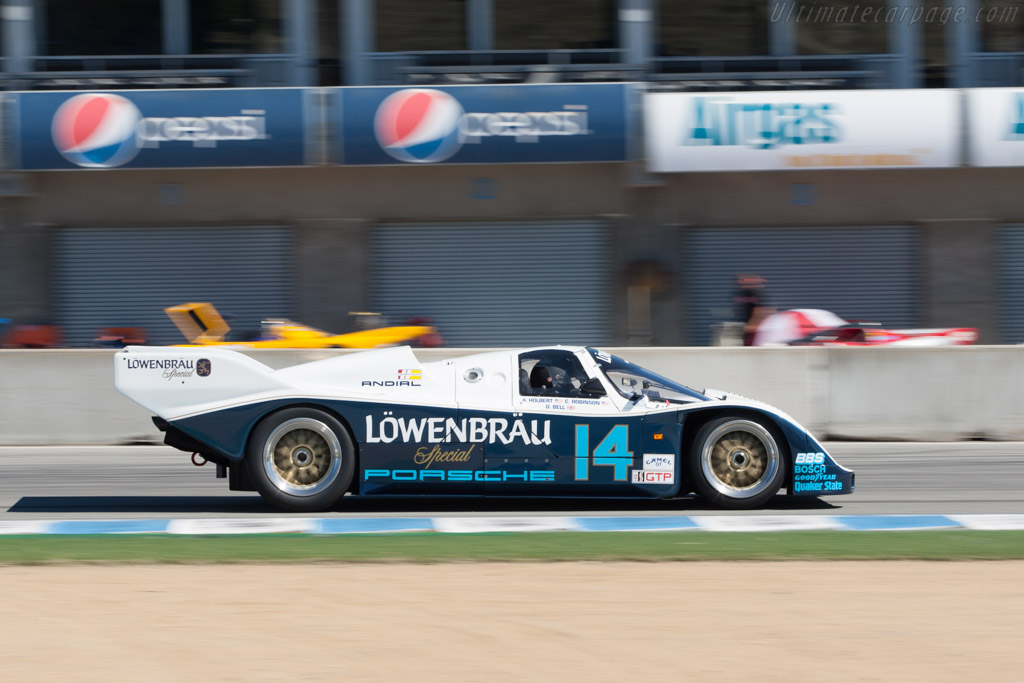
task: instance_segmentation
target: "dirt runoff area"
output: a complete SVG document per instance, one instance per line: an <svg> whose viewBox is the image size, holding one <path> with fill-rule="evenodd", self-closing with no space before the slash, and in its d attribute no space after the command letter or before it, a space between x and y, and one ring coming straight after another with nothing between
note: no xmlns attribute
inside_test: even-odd
<svg viewBox="0 0 1024 683"><path fill-rule="evenodd" d="M0 677L5 681L436 681L799 681L1024 681L1024 561L993 562L558 563L329 565L105 566L0 567Z"/></svg>

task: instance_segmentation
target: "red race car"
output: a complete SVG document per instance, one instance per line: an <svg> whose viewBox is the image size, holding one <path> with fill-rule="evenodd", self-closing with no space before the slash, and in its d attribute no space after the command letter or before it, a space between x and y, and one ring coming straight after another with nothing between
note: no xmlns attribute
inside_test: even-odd
<svg viewBox="0 0 1024 683"><path fill-rule="evenodd" d="M753 342L754 346L776 345L811 346L826 346L830 345L857 346L891 345L896 346L928 346L967 345L975 343L978 338L978 330L973 328L904 329L896 330L883 329L878 323L853 322L844 320L831 312L819 309L794 309L777 312L765 318L756 331Z"/></svg>

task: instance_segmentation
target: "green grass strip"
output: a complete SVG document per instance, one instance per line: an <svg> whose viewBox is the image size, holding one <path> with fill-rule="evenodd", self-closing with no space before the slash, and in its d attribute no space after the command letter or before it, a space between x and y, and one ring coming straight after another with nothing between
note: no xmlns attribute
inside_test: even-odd
<svg viewBox="0 0 1024 683"><path fill-rule="evenodd" d="M452 562L578 561L841 560L1024 560L1024 531L933 530L929 531L828 531L745 533L717 533L708 531L547 533L340 535L173 536L163 535L47 535L0 537L0 565L24 565L80 563L162 563L185 564L235 563L382 562L437 563Z"/></svg>

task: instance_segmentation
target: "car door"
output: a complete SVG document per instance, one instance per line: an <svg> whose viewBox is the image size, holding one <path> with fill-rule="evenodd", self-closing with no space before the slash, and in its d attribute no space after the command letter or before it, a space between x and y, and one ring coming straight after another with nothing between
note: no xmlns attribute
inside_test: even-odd
<svg viewBox="0 0 1024 683"><path fill-rule="evenodd" d="M470 435L459 417L454 382L454 369L450 362L436 362L413 369L400 369L396 372L401 379L387 381L401 386L384 389L400 400L406 390L418 392L416 398L369 404L359 424L364 427L360 449L360 493L366 495L483 495L483 483L476 473L483 470L483 449L481 444L470 442ZM409 390L400 385L411 385Z"/></svg>
<svg viewBox="0 0 1024 683"><path fill-rule="evenodd" d="M587 383L595 379L598 384L589 386L605 391L596 373L586 365L586 358L571 350L558 348L535 350L519 354L515 361L519 381L513 389L511 418L517 437L490 444L485 463L486 470L485 493L491 495L561 496L567 495L602 496L627 495L635 455L639 457L642 415L624 413L611 397L586 390Z"/></svg>

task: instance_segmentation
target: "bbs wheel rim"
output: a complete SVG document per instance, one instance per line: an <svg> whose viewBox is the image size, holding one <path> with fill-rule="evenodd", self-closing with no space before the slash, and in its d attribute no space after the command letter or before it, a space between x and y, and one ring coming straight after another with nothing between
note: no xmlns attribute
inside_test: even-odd
<svg viewBox="0 0 1024 683"><path fill-rule="evenodd" d="M284 492L298 496L312 496L328 488L337 477L341 469L342 449L338 437L324 422L309 418L296 418L282 423L271 434L265 443L263 451L263 463L266 474L275 487Z"/></svg>
<svg viewBox="0 0 1024 683"><path fill-rule="evenodd" d="M705 441L701 453L701 468L706 481L718 492L731 498L745 499L759 495L771 486L780 466L779 450L774 438L761 424L747 420L733 420L725 423L716 428Z"/></svg>

